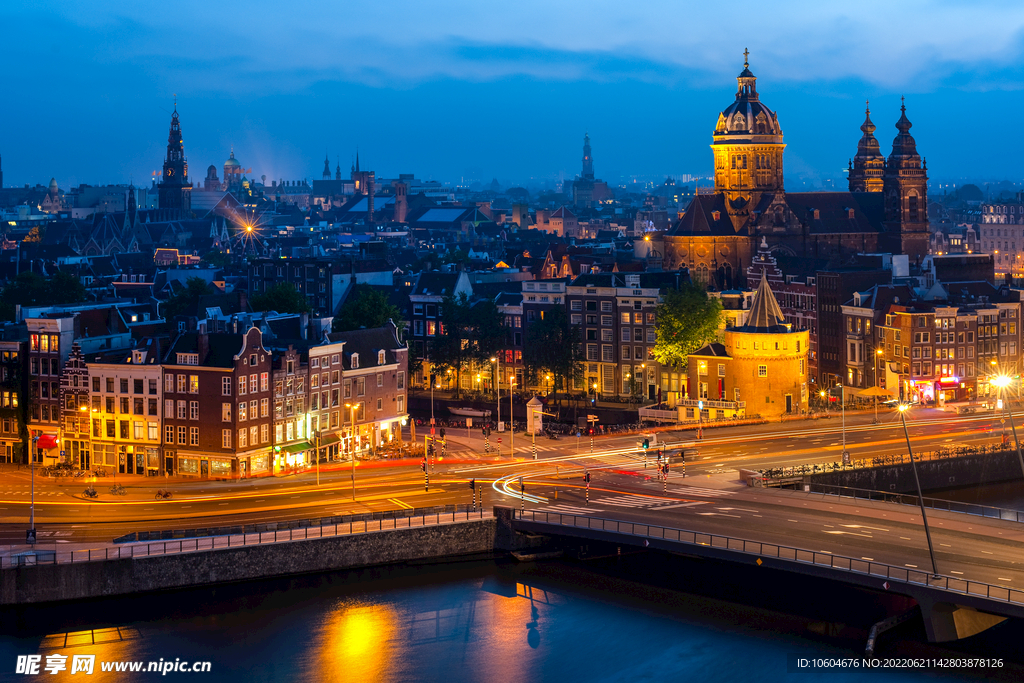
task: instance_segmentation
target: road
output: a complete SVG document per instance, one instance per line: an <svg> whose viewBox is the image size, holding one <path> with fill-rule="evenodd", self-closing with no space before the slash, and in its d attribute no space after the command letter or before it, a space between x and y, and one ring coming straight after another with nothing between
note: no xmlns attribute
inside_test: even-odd
<svg viewBox="0 0 1024 683"><path fill-rule="evenodd" d="M484 455L479 430L448 430L450 458L435 465L427 491L419 466L374 467L359 463L354 502L348 469L324 471L318 487L313 471L289 477L229 482L183 482L121 477L130 494L121 498L106 493L114 479L97 479L98 500L86 500L81 494L87 482L68 478L56 483L36 476L36 525L42 539L65 542L104 541L131 531L241 524L470 502L469 478L484 484L509 475L523 475L535 482L540 472L550 472L545 485L558 482L550 468L557 465L560 477L573 476L577 484L585 466L616 490L628 491L637 478L627 472L644 469L636 453L637 435L596 437L593 458L588 438L538 439L538 460L533 460L530 438L516 435L516 461L508 458L508 434L504 438L502 459ZM833 462L841 457L843 437L839 416L828 419L724 428L705 431L705 438L696 445L700 454L686 463L690 477L729 476L739 467L755 469L806 463ZM909 420L913 445L919 452L943 446L997 442L1003 424L993 415L955 417L923 409ZM846 422L846 444L854 459L906 451L901 427L891 411L880 413L881 424L872 424L872 414L849 415ZM26 470L0 473L0 544L21 544L28 524L30 480ZM680 445L694 441L691 431L658 432L660 441ZM175 493L170 501L153 500L157 488L169 488ZM492 434L492 447L499 435ZM485 504L496 502L485 496Z"/></svg>

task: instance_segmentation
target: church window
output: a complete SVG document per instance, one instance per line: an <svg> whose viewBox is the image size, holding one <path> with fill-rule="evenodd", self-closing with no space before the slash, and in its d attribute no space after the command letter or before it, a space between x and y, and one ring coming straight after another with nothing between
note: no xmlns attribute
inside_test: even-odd
<svg viewBox="0 0 1024 683"><path fill-rule="evenodd" d="M911 195L909 198L909 220L913 222L918 220L918 195Z"/></svg>

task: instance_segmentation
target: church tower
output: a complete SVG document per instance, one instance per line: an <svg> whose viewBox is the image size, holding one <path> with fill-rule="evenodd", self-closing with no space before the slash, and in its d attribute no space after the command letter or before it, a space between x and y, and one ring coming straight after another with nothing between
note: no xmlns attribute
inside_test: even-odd
<svg viewBox="0 0 1024 683"><path fill-rule="evenodd" d="M869 106L866 110L865 122L860 128L863 134L858 144L857 153L849 164L848 179L850 192L881 192L883 188L883 177L885 170L885 157L881 154L879 143L873 134L876 128L870 118L870 111Z"/></svg>
<svg viewBox="0 0 1024 683"><path fill-rule="evenodd" d="M712 147L715 165L715 192L724 194L726 210L737 230L744 224L765 193L784 194L783 155L785 146L777 115L760 101L756 88L756 78L749 68L749 52L745 50L744 69L737 79L738 87L734 103L720 113L713 137Z"/></svg>
<svg viewBox="0 0 1024 683"><path fill-rule="evenodd" d="M329 166L329 157L325 152L325 164L322 176L322 180L331 180L331 172Z"/></svg>
<svg viewBox="0 0 1024 683"><path fill-rule="evenodd" d="M187 161L184 154L183 141L176 104L172 114L166 156L161 181L157 186L158 190L158 205L160 209L169 209L176 210L187 216L191 211L191 195L192 185L187 176Z"/></svg>
<svg viewBox="0 0 1024 683"><path fill-rule="evenodd" d="M584 139L582 165L582 178L588 180L594 180L595 176L594 171L592 154L589 136L587 132Z"/></svg>
<svg viewBox="0 0 1024 683"><path fill-rule="evenodd" d="M901 108L901 116L896 125L899 132L893 142L892 151L887 161L883 178L884 210L884 229L880 246L894 253L909 255L912 262L920 262L929 250L929 229L927 211L927 164L918 153L915 140L909 132L912 125L906 115L905 103Z"/></svg>

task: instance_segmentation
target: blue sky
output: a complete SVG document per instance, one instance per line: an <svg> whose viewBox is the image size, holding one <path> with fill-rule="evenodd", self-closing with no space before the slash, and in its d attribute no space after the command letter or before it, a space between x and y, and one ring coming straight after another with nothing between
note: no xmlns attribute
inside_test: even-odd
<svg viewBox="0 0 1024 683"><path fill-rule="evenodd" d="M597 175L609 179L709 173L711 132L719 112L732 101L745 46L764 102L778 112L785 135L787 180L839 178L859 139L865 99L869 98L883 151L890 147L903 94L932 178L1021 179L1020 166L1024 3L996 1L729 2L463 1L356 3L339 1L126 3L121 0L66 2L7 0L0 4L0 56L6 68L0 108L0 148L6 185L47 182L52 175L65 187L82 182L146 182L162 162L173 93L177 93L191 176L202 179L209 163L220 167L231 149L255 177L294 179L320 177L325 150L347 170L357 146L365 166L389 177L403 171L452 182L471 177L527 184L577 174L584 131L592 136Z"/></svg>

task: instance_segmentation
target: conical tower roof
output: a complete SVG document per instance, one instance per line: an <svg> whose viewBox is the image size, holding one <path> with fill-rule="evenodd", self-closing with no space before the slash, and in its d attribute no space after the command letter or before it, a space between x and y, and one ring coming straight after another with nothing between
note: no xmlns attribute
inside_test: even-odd
<svg viewBox="0 0 1024 683"><path fill-rule="evenodd" d="M791 326L785 322L781 309L774 295L769 286L767 277L762 277L751 303L751 306L745 324L734 329L735 331L747 333L787 333L791 331Z"/></svg>

